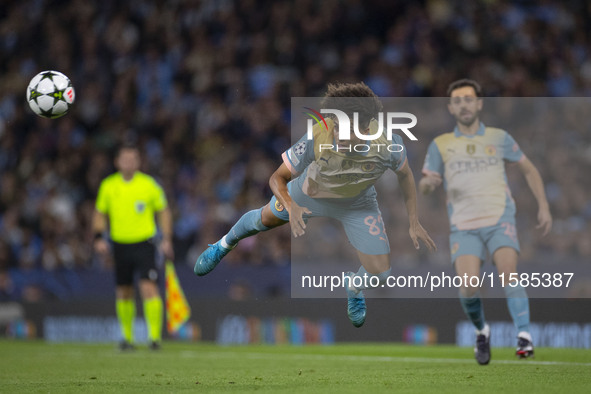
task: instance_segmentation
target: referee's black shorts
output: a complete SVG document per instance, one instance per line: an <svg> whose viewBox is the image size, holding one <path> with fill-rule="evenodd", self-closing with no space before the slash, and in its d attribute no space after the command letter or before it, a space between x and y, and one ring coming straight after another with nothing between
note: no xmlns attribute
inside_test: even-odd
<svg viewBox="0 0 591 394"><path fill-rule="evenodd" d="M153 240L148 240L143 242L130 244L124 244L113 242L113 253L115 264L116 285L133 285L134 276L134 272L139 272L140 279L147 279L156 282L158 279L158 272L156 268L156 249Z"/></svg>

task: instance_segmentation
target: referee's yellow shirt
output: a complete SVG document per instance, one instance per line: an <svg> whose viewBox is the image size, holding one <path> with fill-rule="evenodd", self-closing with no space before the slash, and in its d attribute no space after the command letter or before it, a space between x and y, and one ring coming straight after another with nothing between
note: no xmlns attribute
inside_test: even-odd
<svg viewBox="0 0 591 394"><path fill-rule="evenodd" d="M125 181L120 172L114 173L103 180L100 185L96 202L96 210L109 216L110 236L113 241L126 244L142 242L147 240L156 234L156 226L154 214L163 210L167 207L167 201L163 190L151 176L138 171L130 181Z"/></svg>

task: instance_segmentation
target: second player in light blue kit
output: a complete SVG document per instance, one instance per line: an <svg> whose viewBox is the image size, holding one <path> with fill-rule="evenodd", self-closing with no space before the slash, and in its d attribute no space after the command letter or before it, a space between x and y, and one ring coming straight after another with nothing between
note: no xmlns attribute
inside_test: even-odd
<svg viewBox="0 0 591 394"><path fill-rule="evenodd" d="M514 162L523 174L538 204L538 225L544 236L551 230L552 220L541 177L537 169L523 153L513 138L504 130L485 126L478 118L483 106L481 88L475 81L464 79L452 83L447 91L450 98L448 110L455 117L457 125L454 131L437 136L429 146L423 169L423 177L419 184L420 191L427 195L443 183L447 197L447 206L451 229L450 238L451 257L458 275L479 276L481 265L489 252L499 273L506 277L517 272L519 245L515 224L515 203L508 187L504 162ZM518 284L514 287L506 285L504 289L509 310L518 332L517 356L524 358L532 356L534 352L529 327L529 302L525 289ZM486 322L478 288L468 286L460 289L460 299L463 309L478 331L475 354L478 364L488 364L490 357L490 329Z"/></svg>

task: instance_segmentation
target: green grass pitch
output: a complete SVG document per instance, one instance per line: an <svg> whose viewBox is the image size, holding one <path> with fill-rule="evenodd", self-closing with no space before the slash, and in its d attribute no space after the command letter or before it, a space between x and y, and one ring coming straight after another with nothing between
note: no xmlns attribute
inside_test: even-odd
<svg viewBox="0 0 591 394"><path fill-rule="evenodd" d="M259 345L222 347L213 344L165 342L161 351L151 352L141 345L132 353L119 353L114 345L54 344L2 340L0 344L0 392L11 393L27 392L54 393L105 392L112 393L188 392L209 393L222 392L301 393L379 393L383 392L442 393L468 392L473 393L547 393L551 392L580 393L591 393L591 350L536 348L536 358L532 360L516 360L512 348L493 348L491 365L479 367L472 357L472 349L449 346L415 346L396 344L342 344L330 346L267 346Z"/></svg>

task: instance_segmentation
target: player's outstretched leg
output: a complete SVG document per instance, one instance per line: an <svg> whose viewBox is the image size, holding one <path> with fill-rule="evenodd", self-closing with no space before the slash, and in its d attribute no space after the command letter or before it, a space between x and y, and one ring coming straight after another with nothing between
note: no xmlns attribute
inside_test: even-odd
<svg viewBox="0 0 591 394"><path fill-rule="evenodd" d="M364 295L362 291L355 289L352 282L353 278L355 274L353 272L349 272L345 275L349 278L349 283L345 283L346 290L348 299L347 308L348 317L352 324L356 327L360 327L364 324L366 316L366 304Z"/></svg>
<svg viewBox="0 0 591 394"><path fill-rule="evenodd" d="M248 211L243 215L224 237L214 244L210 244L208 248L200 255L195 264L194 269L194 273L199 276L205 275L213 270L225 255L226 255L237 245L240 240L258 233L269 229L270 228L262 224L262 214L263 208Z"/></svg>
<svg viewBox="0 0 591 394"><path fill-rule="evenodd" d="M534 356L534 349L531 336L528 332L523 331L518 334L518 342L516 351L516 355L520 358L528 358Z"/></svg>
<svg viewBox="0 0 591 394"><path fill-rule="evenodd" d="M490 361L491 356L490 347L490 327L487 323L482 330L477 330L476 334L477 334L475 350L475 357L477 361L480 365L487 365Z"/></svg>

